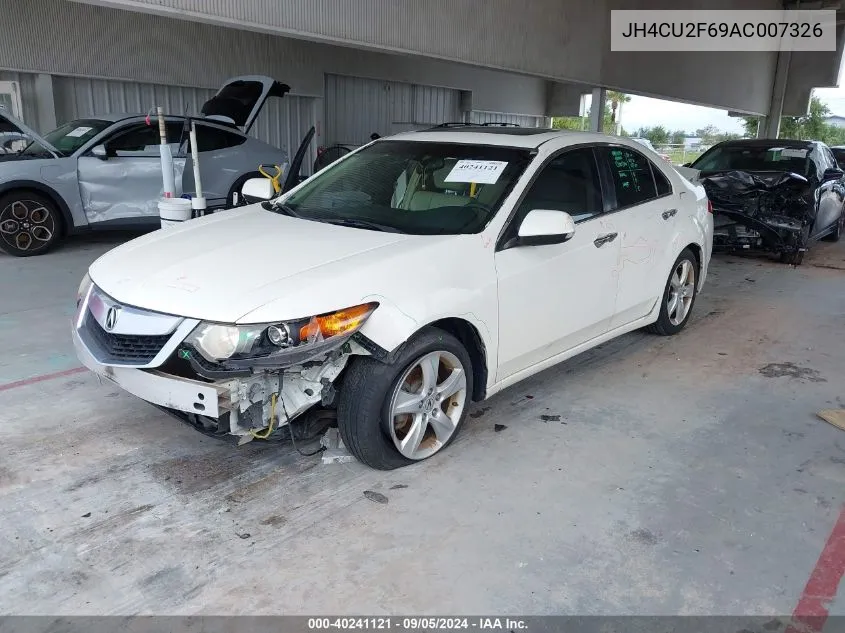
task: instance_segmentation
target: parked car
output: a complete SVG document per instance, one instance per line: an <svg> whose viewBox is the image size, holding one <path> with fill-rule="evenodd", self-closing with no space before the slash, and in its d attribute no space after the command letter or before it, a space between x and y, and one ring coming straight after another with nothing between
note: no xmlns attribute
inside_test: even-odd
<svg viewBox="0 0 845 633"><path fill-rule="evenodd" d="M660 152L657 150L649 139L640 137L633 137L630 139L646 147L656 154L662 158L667 161L671 161L671 157L664 152Z"/></svg>
<svg viewBox="0 0 845 633"><path fill-rule="evenodd" d="M0 111L0 122L29 141L21 151L0 154L0 249L18 257L44 254L65 235L86 229L95 229L157 226L158 220L157 200L161 198L163 189L160 161L160 139L157 121L142 114L114 114L81 119L64 124L42 137L6 111ZM289 90L288 86L264 76L247 76L231 79L202 108L202 117L189 119L196 120L204 193L211 208L229 206L245 180L259 175L257 169L260 163L287 164L288 158L284 151L251 137L247 133L268 97L283 97ZM166 116L167 135L174 157L178 195L193 191L193 172L185 116ZM10 141L20 137L9 136Z"/></svg>
<svg viewBox="0 0 845 633"><path fill-rule="evenodd" d="M344 445L365 464L387 470L433 456L453 441L471 405L542 370L621 334L645 327L658 335L673 335L684 329L706 276L712 248L712 218L703 188L686 180L669 165L649 159L635 142L596 134L525 128L486 128L470 125L403 134L379 140L349 153L272 202L273 188L265 178L246 182L243 193L269 201L206 216L134 239L95 260L79 287L72 336L79 359L91 370L206 432L240 439L298 436L292 427L335 414Z"/></svg>
<svg viewBox="0 0 845 633"><path fill-rule="evenodd" d="M845 173L839 166L830 148L821 142L777 139L752 139L721 142L714 146L689 166L697 171L714 207L716 227L714 241L717 246L729 249L758 250L778 254L782 261L798 265L802 262L804 254L814 241L825 238L836 241L840 238L845 220Z"/></svg>

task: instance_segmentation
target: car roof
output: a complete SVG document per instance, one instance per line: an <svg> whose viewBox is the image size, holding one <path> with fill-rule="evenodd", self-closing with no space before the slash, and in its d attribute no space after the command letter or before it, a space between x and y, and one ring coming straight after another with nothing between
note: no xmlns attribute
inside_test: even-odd
<svg viewBox="0 0 845 633"><path fill-rule="evenodd" d="M820 143L818 141L806 140L782 139L739 139L721 142L717 145L720 147L780 147L807 148Z"/></svg>
<svg viewBox="0 0 845 633"><path fill-rule="evenodd" d="M550 140L565 139L571 144L605 142L622 142L630 140L598 133L546 128L499 127L476 125L467 125L462 127L452 126L437 127L419 131L407 132L383 138L386 140L395 140L429 142L440 142L536 149Z"/></svg>

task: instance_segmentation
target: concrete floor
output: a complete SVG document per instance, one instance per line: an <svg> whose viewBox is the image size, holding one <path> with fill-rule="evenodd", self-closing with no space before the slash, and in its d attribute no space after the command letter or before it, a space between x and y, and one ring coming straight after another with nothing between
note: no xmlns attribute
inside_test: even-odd
<svg viewBox="0 0 845 633"><path fill-rule="evenodd" d="M532 378L477 407L460 437L446 453L422 464L385 474L354 464L325 466L284 446L251 444L239 449L203 436L76 367L68 332L75 288L88 264L117 241L112 236L75 241L46 257L22 260L0 255L0 546L0 612L20 614L388 614L790 614L795 608L845 501L845 433L815 418L817 410L845 405L845 246L819 245L806 265L796 269L758 259L719 257L687 331L673 339L632 333ZM366 490L382 492L390 502L380 505L363 496ZM845 598L834 600L830 613L845 614Z"/></svg>

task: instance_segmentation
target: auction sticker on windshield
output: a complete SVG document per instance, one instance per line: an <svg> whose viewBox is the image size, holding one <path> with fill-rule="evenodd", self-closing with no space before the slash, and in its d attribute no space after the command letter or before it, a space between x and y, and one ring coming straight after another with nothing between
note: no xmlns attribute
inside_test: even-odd
<svg viewBox="0 0 845 633"><path fill-rule="evenodd" d="M504 161L472 160L459 160L444 180L447 182L452 182L488 184L494 184L498 179L506 167L508 163Z"/></svg>
<svg viewBox="0 0 845 633"><path fill-rule="evenodd" d="M780 155L785 158L806 158L809 150L803 149L785 148L780 151Z"/></svg>
<svg viewBox="0 0 845 633"><path fill-rule="evenodd" d="M68 137L82 137L93 129L92 127L77 127L66 135Z"/></svg>

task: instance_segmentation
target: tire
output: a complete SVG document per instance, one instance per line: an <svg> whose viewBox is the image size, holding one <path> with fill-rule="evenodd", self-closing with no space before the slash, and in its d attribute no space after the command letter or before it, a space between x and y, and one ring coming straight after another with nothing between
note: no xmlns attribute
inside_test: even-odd
<svg viewBox="0 0 845 633"><path fill-rule="evenodd" d="M673 265L661 297L661 306L657 321L646 328L648 332L662 336L669 336L677 334L685 327L692 313L697 294L699 267L698 261L693 252L688 248L682 251ZM682 316L678 311L682 307L672 302L677 298L685 308ZM679 287L683 296L677 295ZM670 313L670 304L674 306Z"/></svg>
<svg viewBox="0 0 845 633"><path fill-rule="evenodd" d="M0 249L11 255L20 257L35 256L45 254L61 239L63 227L61 214L53 201L41 194L29 191L14 191L0 197Z"/></svg>
<svg viewBox="0 0 845 633"><path fill-rule="evenodd" d="M802 261L803 262L805 251L796 251L792 252L782 252L780 255L780 262L783 263L796 266L801 265Z"/></svg>
<svg viewBox="0 0 845 633"><path fill-rule="evenodd" d="M473 383L471 359L463 345L450 333L428 326L410 339L393 363L387 364L368 357L356 357L344 376L338 400L338 426L343 443L354 456L370 467L381 470L390 470L429 458L445 449L456 437L467 416ZM455 388L454 392L441 401L434 400L438 391L446 393ZM433 384L428 377L432 375L436 355L438 374ZM393 414L394 408L402 404L410 411ZM463 384L455 371L459 364L463 371ZM426 395L425 388L436 383L430 395ZM404 445L405 454L399 450Z"/></svg>

